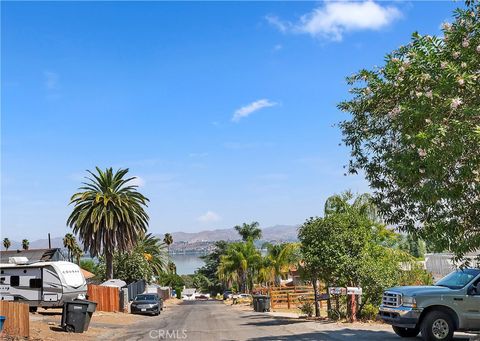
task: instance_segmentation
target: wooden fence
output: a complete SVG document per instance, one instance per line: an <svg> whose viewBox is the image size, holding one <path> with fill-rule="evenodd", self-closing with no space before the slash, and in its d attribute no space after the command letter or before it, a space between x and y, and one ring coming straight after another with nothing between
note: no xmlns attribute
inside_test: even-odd
<svg viewBox="0 0 480 341"><path fill-rule="evenodd" d="M259 293L265 294L270 296L271 306L272 309L278 308L283 308L290 309L297 308L304 302L314 302L314 292L312 286L293 286L291 287L282 287L256 288L253 290ZM325 300L325 295L321 295L320 308L323 309L323 300ZM320 286L320 291L322 291L322 287Z"/></svg>
<svg viewBox="0 0 480 341"><path fill-rule="evenodd" d="M115 312L120 312L120 293L119 288L115 287L111 287L95 285L89 284L87 289L88 299L97 303L96 311Z"/></svg>
<svg viewBox="0 0 480 341"><path fill-rule="evenodd" d="M3 301L0 301L0 315L6 317L4 325L4 331L7 335L15 337L22 337L29 338L29 305L23 303Z"/></svg>

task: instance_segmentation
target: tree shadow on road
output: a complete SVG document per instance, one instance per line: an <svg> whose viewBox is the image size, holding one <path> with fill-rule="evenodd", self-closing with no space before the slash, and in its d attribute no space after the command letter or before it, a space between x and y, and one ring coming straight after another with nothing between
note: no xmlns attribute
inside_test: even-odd
<svg viewBox="0 0 480 341"><path fill-rule="evenodd" d="M302 333L298 333L287 335L285 335L250 338L249 341L269 341L273 340L284 341L341 341L345 340L345 341L354 339L356 341L397 341L400 339L396 335L390 332L382 331L360 330L345 328L344 329L325 331ZM453 341L468 341L472 339L463 337L455 337ZM410 340L414 341L421 340L420 336L415 338L406 338L403 340Z"/></svg>

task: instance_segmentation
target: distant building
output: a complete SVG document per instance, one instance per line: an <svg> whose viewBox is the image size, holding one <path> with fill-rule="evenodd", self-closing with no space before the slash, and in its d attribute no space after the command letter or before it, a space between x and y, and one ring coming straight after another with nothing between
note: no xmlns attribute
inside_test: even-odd
<svg viewBox="0 0 480 341"><path fill-rule="evenodd" d="M26 257L30 263L35 262L58 261L64 261L66 260L60 248L52 248L50 249L38 249L18 250L0 251L0 263L9 263L9 257Z"/></svg>

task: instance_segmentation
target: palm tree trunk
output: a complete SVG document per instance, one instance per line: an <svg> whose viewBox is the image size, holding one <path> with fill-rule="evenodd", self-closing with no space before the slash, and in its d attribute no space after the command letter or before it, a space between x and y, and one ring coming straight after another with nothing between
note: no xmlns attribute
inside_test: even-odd
<svg viewBox="0 0 480 341"><path fill-rule="evenodd" d="M105 250L106 271L106 280L113 279L113 254L111 251L107 250Z"/></svg>

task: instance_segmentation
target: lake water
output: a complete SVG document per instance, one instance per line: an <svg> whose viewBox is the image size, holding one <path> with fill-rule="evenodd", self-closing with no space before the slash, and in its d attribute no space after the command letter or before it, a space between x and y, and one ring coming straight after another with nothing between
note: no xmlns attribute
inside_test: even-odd
<svg viewBox="0 0 480 341"><path fill-rule="evenodd" d="M199 268L203 266L206 263L199 257L205 254L201 253L191 253L189 254L172 254L171 257L176 266L177 270L177 274L181 275L192 274Z"/></svg>

